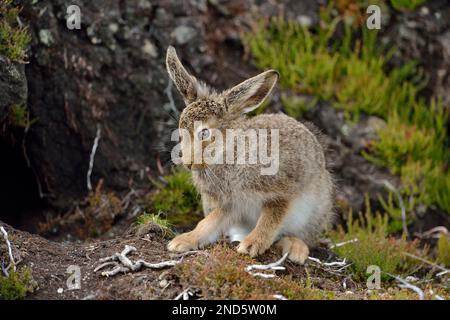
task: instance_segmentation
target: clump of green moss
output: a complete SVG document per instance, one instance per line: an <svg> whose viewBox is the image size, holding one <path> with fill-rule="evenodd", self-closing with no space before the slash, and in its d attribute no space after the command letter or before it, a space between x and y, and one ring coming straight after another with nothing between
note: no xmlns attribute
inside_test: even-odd
<svg viewBox="0 0 450 320"><path fill-rule="evenodd" d="M373 214L370 209L370 205L366 199L366 211L364 214L360 213L358 217L354 220L351 210L348 215L346 225L346 232L340 224L336 230L330 231L330 236L333 241L338 242L351 240L356 238L357 242L353 242L334 248L335 252L342 257L346 258L352 262L351 269L356 280L362 281L367 279L367 267L373 265L378 266L382 272L381 276L382 280L387 280L391 278L386 274L408 275L416 271L420 264L418 261L410 258L403 253L410 253L419 256L424 256L426 250L419 250L417 241L407 241L404 236L397 238L388 235L388 215L382 215L378 212Z"/></svg>
<svg viewBox="0 0 450 320"><path fill-rule="evenodd" d="M446 120L448 116L446 110L438 100L427 102L419 96L420 90L424 87L425 81L413 62L388 70L388 63L394 51L377 44L377 31L345 24L342 38L334 36L340 18L332 18L332 5L321 11L321 23L313 31L295 22L275 18L267 25L263 23L251 33L243 38L252 53L256 63L261 68L276 68L281 74L281 85L295 93L312 96L316 99L329 101L335 108L345 111L348 121L357 121L361 114L375 115L386 120L387 125L378 129L379 140L373 141L363 155L369 160L379 165L388 167L392 173L400 175L403 185L401 192L409 197L416 197L416 203L436 206L450 213L450 170L447 164L450 162L450 150L448 146ZM283 99L285 112L298 118L310 107L301 102ZM354 34L361 34L360 38Z"/></svg>
<svg viewBox="0 0 450 320"><path fill-rule="evenodd" d="M173 229L172 231L173 226L170 222L162 217L161 218L161 214L152 214L145 212L143 212L137 219L137 224L140 226L144 226L150 224L151 224L159 228L162 233L163 237L168 236L173 236L174 234Z"/></svg>
<svg viewBox="0 0 450 320"><path fill-rule="evenodd" d="M0 0L0 52L13 61L21 63L26 63L26 49L30 42L31 38L27 27L19 25L18 18L21 8L12 6L12 0Z"/></svg>
<svg viewBox="0 0 450 320"><path fill-rule="evenodd" d="M8 118L8 123L13 126L16 127L25 129L32 125L36 120L31 120L30 122L29 112L27 106L23 105L12 105L9 111Z"/></svg>
<svg viewBox="0 0 450 320"><path fill-rule="evenodd" d="M22 267L16 271L12 271L9 273L9 277L7 277L0 275L0 300L14 300L21 299L25 298L27 294L33 291L33 286L32 281L33 281L31 269L26 267Z"/></svg>
<svg viewBox="0 0 450 320"><path fill-rule="evenodd" d="M152 211L159 212L173 225L177 227L182 226L190 225L198 221L201 216L201 208L200 197L192 183L190 172L183 169L175 169L173 173L164 177L165 183L153 181L157 188L157 190L151 197L151 207Z"/></svg>
<svg viewBox="0 0 450 320"><path fill-rule="evenodd" d="M217 245L208 251L208 256L199 255L182 264L177 265L174 270L175 274L180 278L181 282L201 289L203 297L207 299L274 299L274 294L280 294L289 299L331 299L335 298L335 292L308 287L289 276L282 276L271 279L263 279L249 274L245 269L248 265L257 263L253 259L247 256L242 256L233 249L225 245Z"/></svg>
<svg viewBox="0 0 450 320"><path fill-rule="evenodd" d="M442 233L438 241L437 250L437 261L446 267L450 266L450 241L447 235L443 234Z"/></svg>

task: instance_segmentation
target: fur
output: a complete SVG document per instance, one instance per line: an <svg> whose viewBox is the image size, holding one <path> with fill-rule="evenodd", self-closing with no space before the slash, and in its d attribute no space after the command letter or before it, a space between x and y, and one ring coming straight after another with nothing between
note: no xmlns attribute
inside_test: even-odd
<svg viewBox="0 0 450 320"><path fill-rule="evenodd" d="M187 159L185 165L191 169L194 183L202 197L205 217L193 231L176 237L167 245L170 251L184 251L203 247L214 242L223 235L227 235L232 240L240 241L237 251L255 256L262 253L275 243L285 252L289 252L289 259L302 264L309 253L308 245L312 247L332 216L333 181L327 169L323 149L316 135L300 122L284 114L266 114L248 118L245 114L261 105L273 89L279 76L275 70L268 70L222 93L216 93L200 83L183 68L174 49L170 47L167 53L167 67L169 74L186 102L186 106L180 117L179 127L189 130L192 139L196 137L195 121L204 121L209 128L220 130L225 137L228 129L279 129L279 169L276 175L260 175L262 164L203 164L194 168ZM184 144L182 151L192 147Z"/></svg>

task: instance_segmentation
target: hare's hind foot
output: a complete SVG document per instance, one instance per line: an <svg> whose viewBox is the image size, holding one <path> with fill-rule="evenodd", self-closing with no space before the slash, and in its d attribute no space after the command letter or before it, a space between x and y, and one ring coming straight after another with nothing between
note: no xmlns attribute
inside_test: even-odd
<svg viewBox="0 0 450 320"><path fill-rule="evenodd" d="M281 249L283 255L288 253L288 259L296 263L300 264L304 264L309 255L309 249L307 245L299 238L293 237L284 237L276 243L276 247Z"/></svg>

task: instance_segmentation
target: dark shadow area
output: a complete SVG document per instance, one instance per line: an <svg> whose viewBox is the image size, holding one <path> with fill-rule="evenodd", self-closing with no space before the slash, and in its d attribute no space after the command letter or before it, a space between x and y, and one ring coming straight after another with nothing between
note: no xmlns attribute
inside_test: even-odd
<svg viewBox="0 0 450 320"><path fill-rule="evenodd" d="M1 205L0 214L0 219L18 229L30 232L37 232L38 221L44 220L43 212L45 207L45 202L39 196L39 190L32 171L28 166L23 153L22 144L18 141L12 144L6 139L0 138L0 201Z"/></svg>

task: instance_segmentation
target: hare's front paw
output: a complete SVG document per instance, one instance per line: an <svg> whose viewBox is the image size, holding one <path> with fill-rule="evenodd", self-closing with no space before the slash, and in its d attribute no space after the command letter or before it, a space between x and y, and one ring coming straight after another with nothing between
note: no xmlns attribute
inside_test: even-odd
<svg viewBox="0 0 450 320"><path fill-rule="evenodd" d="M252 257L262 254L271 246L271 243L267 241L267 239L263 237L252 234L249 234L239 245L237 249L238 252L243 254L247 254L251 256Z"/></svg>
<svg viewBox="0 0 450 320"><path fill-rule="evenodd" d="M198 249L198 242L195 238L190 232L176 236L172 241L170 241L167 247L169 251L182 252Z"/></svg>

